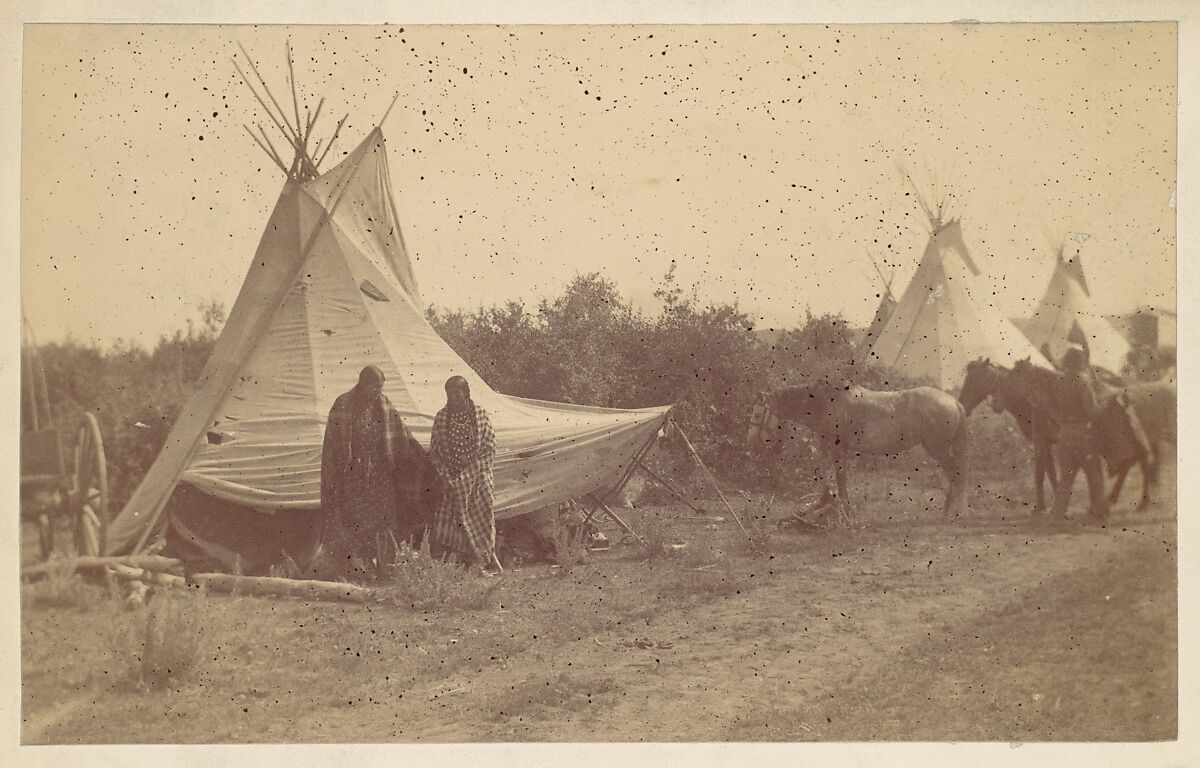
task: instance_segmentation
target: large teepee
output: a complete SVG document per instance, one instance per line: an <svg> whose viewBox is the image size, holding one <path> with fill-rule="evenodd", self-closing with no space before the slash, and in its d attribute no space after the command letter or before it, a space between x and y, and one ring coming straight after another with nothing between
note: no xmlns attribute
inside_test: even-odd
<svg viewBox="0 0 1200 768"><path fill-rule="evenodd" d="M1051 356L1057 361L1071 343L1079 344L1088 349L1091 364L1115 374L1120 374L1125 364L1130 348L1129 344L1111 323L1096 311L1087 285L1079 252L1072 243L1073 256L1066 256L1067 247L1060 246L1056 255L1056 265L1045 293L1031 316L1019 324L1032 343L1039 349L1048 349Z"/></svg>
<svg viewBox="0 0 1200 768"><path fill-rule="evenodd" d="M433 417L445 403L444 382L453 374L467 377L475 401L490 412L497 433L496 512L500 519L616 487L665 423L669 408L618 410L541 402L504 396L492 390L435 332L426 320L392 196L384 138L378 126L334 168L322 173L307 141L315 118L300 122L288 126L296 159L289 165L271 151L287 177L233 309L193 395L182 410L154 464L108 532L106 551L117 554L137 550L166 525L211 556L245 562L277 555L284 544L311 536L319 520L321 452L325 420L335 397L353 387L363 366L372 362L386 373L385 391L419 441L428 446Z"/></svg>
<svg viewBox="0 0 1200 768"><path fill-rule="evenodd" d="M967 362L982 357L1007 366L1027 356L1038 365L1045 365L1043 357L1013 325L989 301L977 277L979 271L966 246L957 217L942 223L940 211L930 217L931 233L916 272L867 355L866 362L893 368L915 378L928 380L949 391L955 391L961 385Z"/></svg>

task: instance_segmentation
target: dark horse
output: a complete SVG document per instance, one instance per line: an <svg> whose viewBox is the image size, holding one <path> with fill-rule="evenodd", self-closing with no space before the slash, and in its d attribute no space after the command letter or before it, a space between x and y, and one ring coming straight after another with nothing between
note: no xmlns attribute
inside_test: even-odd
<svg viewBox="0 0 1200 768"><path fill-rule="evenodd" d="M1046 509L1044 482L1048 478L1052 491L1057 489L1058 480L1053 450L1059 427L1051 409L1039 409L1031 399L1023 394L1016 385L1009 370L991 363L989 357L969 362L959 398L968 416L985 399L990 397L993 409L999 412L1007 411L1015 420L1019 430L1032 447L1034 458L1035 514L1039 514Z"/></svg>
<svg viewBox="0 0 1200 768"><path fill-rule="evenodd" d="M851 385L839 386L823 381L812 385L781 388L761 395L754 409L747 437L748 447L760 442L771 442L783 422L800 423L815 434L826 458L831 458L835 467L838 498L842 505L848 505L847 474L849 458L863 454L897 455L919 444L940 464L948 480L943 514L948 518L957 517L966 508L968 459L967 451L966 415L961 404L942 391L929 387L923 387L898 391L874 391Z"/></svg>
<svg viewBox="0 0 1200 768"><path fill-rule="evenodd" d="M1144 509L1150 502L1150 488L1157 480L1161 455L1161 444L1175 427L1176 396L1173 384L1166 382L1134 383L1119 389L1098 380L1096 393L1099 407L1090 424L1096 447L1110 475L1117 477L1108 498L1111 504L1118 498L1128 471L1136 464L1142 471L1143 484L1139 507ZM1027 360L1019 360L1014 366L1011 376L1013 388L1034 402L1037 408L1052 414L1063 374L1035 367Z"/></svg>

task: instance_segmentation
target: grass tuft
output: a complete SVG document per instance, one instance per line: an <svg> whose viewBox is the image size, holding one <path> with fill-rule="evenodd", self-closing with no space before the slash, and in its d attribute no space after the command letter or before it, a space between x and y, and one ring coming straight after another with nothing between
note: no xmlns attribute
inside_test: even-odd
<svg viewBox="0 0 1200 768"><path fill-rule="evenodd" d="M23 597L27 598L31 607L52 608L69 608L83 611L93 606L95 602L93 592L74 569L67 558L56 555L49 560L50 569L43 578L29 584L22 590Z"/></svg>
<svg viewBox="0 0 1200 768"><path fill-rule="evenodd" d="M175 689L190 678L202 654L211 629L212 610L204 593L189 590L161 593L151 602L137 630L135 680L149 690Z"/></svg>
<svg viewBox="0 0 1200 768"><path fill-rule="evenodd" d="M490 704L493 720L531 719L537 714L552 711L560 716L571 713L586 713L592 706L620 691L621 687L614 679L605 677L589 677L563 672L557 675L536 676L510 688L509 692L500 696Z"/></svg>
<svg viewBox="0 0 1200 768"><path fill-rule="evenodd" d="M395 561L382 570L383 576L380 594L395 605L419 611L471 608L483 609L498 604L498 591L503 581L488 582L481 579L470 569L453 561L432 557L427 537L416 551L404 543L398 546Z"/></svg>

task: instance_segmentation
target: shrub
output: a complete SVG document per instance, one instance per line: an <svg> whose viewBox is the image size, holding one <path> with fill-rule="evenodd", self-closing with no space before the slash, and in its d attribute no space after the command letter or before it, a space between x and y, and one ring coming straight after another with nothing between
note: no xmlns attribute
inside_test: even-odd
<svg viewBox="0 0 1200 768"><path fill-rule="evenodd" d="M141 624L137 655L136 680L150 690L176 688L190 677L203 652L206 641L211 629L211 609L204 593L190 590L164 592L152 600Z"/></svg>
<svg viewBox="0 0 1200 768"><path fill-rule="evenodd" d="M427 536L416 551L406 544L400 544L395 562L383 569L385 585L378 590L384 598L395 605L418 611L429 611L456 608L487 608L492 604L501 581L485 582L475 576L471 570L452 561L431 557Z"/></svg>
<svg viewBox="0 0 1200 768"><path fill-rule="evenodd" d="M85 610L95 602L93 590L87 586L66 558L56 555L49 561L50 568L43 578L24 586L22 596L26 598L31 606L51 608L70 608L78 610Z"/></svg>
<svg viewBox="0 0 1200 768"><path fill-rule="evenodd" d="M591 542L590 536L586 527L564 519L563 514L555 514L550 529L550 544L554 562L561 566L561 573L565 573L586 560L588 548Z"/></svg>
<svg viewBox="0 0 1200 768"><path fill-rule="evenodd" d="M100 424L107 462L111 513L121 510L159 452L180 410L193 391L226 317L220 304L210 303L201 307L201 323L189 321L185 330L161 336L153 352L121 340L107 350L71 340L39 347L39 356L46 373L47 397L53 410L53 425L63 434L68 463L77 428L84 413L94 413ZM22 389L23 403L27 393Z"/></svg>
<svg viewBox="0 0 1200 768"><path fill-rule="evenodd" d="M805 429L796 430L784 448L766 452L747 450L744 440L754 399L761 390L823 377L846 378L871 389L896 389L926 383L854 361L856 333L840 315L807 313L792 331L760 332L736 305L705 306L679 286L673 268L664 275L656 291L658 311L640 312L621 295L614 284L597 273L577 275L558 296L529 306L517 300L472 311L429 309L426 318L445 341L496 390L513 395L560 402L617 407L636 407L677 402L674 417L707 467L728 487L795 497L809 492L818 474L828 472ZM109 465L112 511L122 507L158 453L177 414L193 389L225 318L220 307L210 303L186 329L162 336L153 351L122 343L107 350L72 342L42 347L57 425L70 433L84 411L96 413L101 423ZM1010 466L1028 455L1009 422L978 410L970 423L975 467ZM665 441L646 459L652 468L685 493L712 497L711 483L679 439ZM639 499L653 503L671 498L651 484ZM877 459L861 457L858 465L869 469Z"/></svg>

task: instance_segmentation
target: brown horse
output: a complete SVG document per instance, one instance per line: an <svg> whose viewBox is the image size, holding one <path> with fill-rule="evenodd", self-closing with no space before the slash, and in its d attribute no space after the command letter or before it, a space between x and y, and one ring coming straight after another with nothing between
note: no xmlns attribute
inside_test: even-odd
<svg viewBox="0 0 1200 768"><path fill-rule="evenodd" d="M810 429L816 436L826 458L832 459L835 468L838 499L845 506L849 501L847 472L850 457L865 454L896 456L919 444L940 464L948 480L943 514L948 518L956 517L966 509L968 460L967 449L966 416L962 405L952 397L937 389L925 387L896 391L874 391L851 385L840 386L823 381L812 385L781 388L761 395L754 409L747 437L748 446L775 440L782 422L798 423Z"/></svg>
<svg viewBox="0 0 1200 768"><path fill-rule="evenodd" d="M1120 390L1119 396L1123 396L1136 415L1137 421L1143 431L1150 453L1148 466L1140 463L1143 473L1148 469L1150 475L1148 479L1151 484L1157 483L1162 457L1164 443L1175 440L1177 417L1177 392L1175 382L1170 380L1129 383ZM1112 494L1112 500L1117 497L1127 473L1136 461L1129 461L1122 467L1112 468L1117 478Z"/></svg>
<svg viewBox="0 0 1200 768"><path fill-rule="evenodd" d="M959 398L968 417L983 399L991 398L992 407L999 412L1007 411L1013 416L1021 433L1033 448L1034 462L1035 514L1039 514L1046 509L1044 481L1049 480L1052 491L1056 490L1058 482L1053 450L1059 426L1053 417L1053 411L1036 407L1033 401L1019 392L1011 377L1011 371L991 363L989 359L981 358L967 364L966 373Z"/></svg>
<svg viewBox="0 0 1200 768"><path fill-rule="evenodd" d="M1116 501L1129 470L1135 464L1140 466L1144 478L1139 508L1145 508L1150 502L1150 486L1156 481L1161 442L1168 422L1173 428L1174 389L1133 384L1120 391L1103 382L1097 382L1098 409L1090 424L1097 451L1103 460L1109 473L1117 478L1109 495L1109 504ZM1034 403L1034 408L1044 413L1054 413L1064 374L1034 366L1027 360L1018 360L1010 375L1013 389ZM1152 416L1153 438L1141 419L1142 409Z"/></svg>

